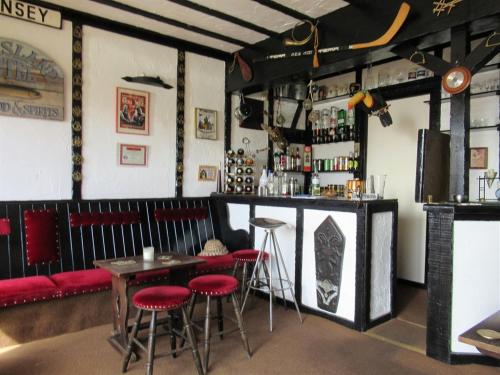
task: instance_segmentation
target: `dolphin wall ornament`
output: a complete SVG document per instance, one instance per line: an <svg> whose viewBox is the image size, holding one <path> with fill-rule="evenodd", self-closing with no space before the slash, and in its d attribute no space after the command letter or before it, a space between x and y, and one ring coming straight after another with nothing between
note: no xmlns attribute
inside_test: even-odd
<svg viewBox="0 0 500 375"><path fill-rule="evenodd" d="M121 78L128 82L138 83L169 89L173 88L174 87L164 82L159 76L155 77L147 76L125 76Z"/></svg>

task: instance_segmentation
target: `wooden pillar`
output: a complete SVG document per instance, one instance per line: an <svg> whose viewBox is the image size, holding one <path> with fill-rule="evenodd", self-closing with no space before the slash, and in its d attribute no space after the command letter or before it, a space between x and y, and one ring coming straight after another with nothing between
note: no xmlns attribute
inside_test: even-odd
<svg viewBox="0 0 500 375"><path fill-rule="evenodd" d="M274 126L274 95L272 87L268 90L268 126ZM273 172L274 170L274 160L273 143L271 139L268 134L268 149L267 168L272 170Z"/></svg>
<svg viewBox="0 0 500 375"><path fill-rule="evenodd" d="M463 194L468 195L469 191L469 139L470 117L470 88L458 94L451 96L450 105L450 128L451 132L450 151L450 199L456 194ZM470 47L467 29L467 25L461 25L452 29L451 34L451 63L455 65L464 60L465 56L469 53Z"/></svg>
<svg viewBox="0 0 500 375"><path fill-rule="evenodd" d="M231 141L232 131L231 127L232 119L232 104L231 93L226 92L225 97L225 105L224 112L225 110L224 124L224 147L226 153L230 148L231 150Z"/></svg>

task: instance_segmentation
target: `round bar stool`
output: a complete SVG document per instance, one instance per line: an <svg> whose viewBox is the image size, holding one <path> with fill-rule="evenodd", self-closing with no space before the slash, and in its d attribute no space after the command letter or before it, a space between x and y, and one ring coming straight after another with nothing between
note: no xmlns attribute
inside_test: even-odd
<svg viewBox="0 0 500 375"><path fill-rule="evenodd" d="M231 253L235 261L235 265L233 271L233 276L236 277L236 273L239 266L243 265L240 296L242 303L248 283L248 265L255 265L257 261L260 251L253 249L244 249L242 250L238 250ZM267 267L263 261L263 269L267 279L269 279ZM263 253L265 262L268 258L268 253Z"/></svg>
<svg viewBox="0 0 500 375"><path fill-rule="evenodd" d="M273 307L273 297L276 292L281 292L284 304L286 308L285 290L290 290L295 307L298 314L300 323L302 323L302 317L294 293L294 286L289 277L283 258L278 242L276 238L275 230L287 224L279 220L268 218L253 218L248 221L253 227L264 229L265 235L249 282L243 302L242 309L242 313L245 306L249 293L251 289L269 292L269 328L272 333L273 327L273 321L272 317ZM273 286L273 258L275 259L280 287ZM266 279L264 281L260 276L260 271L261 267L266 270L265 265L266 255L268 255L269 266L265 272ZM267 244L269 244L269 253L265 252ZM283 279L281 273L282 268L285 278Z"/></svg>
<svg viewBox="0 0 500 375"><path fill-rule="evenodd" d="M210 349L211 327L210 302L212 297L222 297L230 295L231 297L238 326L245 351L250 359L251 353L246 334L244 328L238 300L235 293L238 288L238 281L235 277L227 275L205 275L194 278L187 284L193 293L189 308L189 316L192 316L196 295L203 295L207 297L206 304L206 308L204 332L204 357L203 366L206 373L208 369Z"/></svg>
<svg viewBox="0 0 500 375"><path fill-rule="evenodd" d="M133 296L132 303L138 310L129 340L126 354L123 359L122 368L122 372L126 372L134 347L137 346L142 350L146 350L137 337L144 311L151 311L151 317L148 338L146 374L149 375L153 374L153 365L155 357L155 347L157 316L159 312L169 311L180 309L182 313L184 328L183 332L187 333L187 339L191 348L194 361L199 375L204 374L191 321L186 311L186 307L192 294L188 288L176 286L159 286L142 289Z"/></svg>

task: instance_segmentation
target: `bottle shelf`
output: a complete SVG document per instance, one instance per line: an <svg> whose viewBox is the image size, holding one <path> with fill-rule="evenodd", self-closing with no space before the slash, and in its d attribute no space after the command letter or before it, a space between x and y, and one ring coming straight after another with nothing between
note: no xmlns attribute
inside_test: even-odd
<svg viewBox="0 0 500 375"><path fill-rule="evenodd" d="M353 174L357 172L358 171L351 171L339 170L335 170L333 171L318 171L315 173L344 173Z"/></svg>
<svg viewBox="0 0 500 375"><path fill-rule="evenodd" d="M469 130L472 131L480 131L495 130L500 131L500 122L499 124L491 125L492 126L474 127L470 127ZM450 130L443 130L440 132L448 134L450 133Z"/></svg>
<svg viewBox="0 0 500 375"><path fill-rule="evenodd" d="M483 98L485 97L496 96L500 95L500 90L493 90L489 91L485 91L473 93L470 94L471 99ZM445 97L447 98L441 98L441 102L449 102L451 98L449 97ZM428 104L431 102L427 100L423 102Z"/></svg>
<svg viewBox="0 0 500 375"><path fill-rule="evenodd" d="M354 140L347 140L345 141L334 142L320 143L312 143L311 145L312 147L326 145L342 144L351 142L356 143Z"/></svg>

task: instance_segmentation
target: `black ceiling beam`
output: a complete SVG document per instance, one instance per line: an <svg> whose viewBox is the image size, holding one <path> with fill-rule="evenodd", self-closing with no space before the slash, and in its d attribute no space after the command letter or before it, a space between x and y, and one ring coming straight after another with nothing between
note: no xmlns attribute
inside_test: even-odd
<svg viewBox="0 0 500 375"><path fill-rule="evenodd" d="M264 6L277 11L279 12L287 15L298 20L306 20L314 23L315 19L307 15L294 10L271 0L252 0Z"/></svg>
<svg viewBox="0 0 500 375"><path fill-rule="evenodd" d="M38 5L53 10L61 12L63 19L75 22L116 33L132 37L170 47L225 61L229 61L232 56L230 53L220 50L166 35L112 20L58 5L41 0L24 0L25 2Z"/></svg>
<svg viewBox="0 0 500 375"><path fill-rule="evenodd" d="M275 38L281 38L281 34L277 32L267 29L241 19L202 5L186 0L166 0L168 1L191 9L220 19L237 25L259 33Z"/></svg>
<svg viewBox="0 0 500 375"><path fill-rule="evenodd" d="M254 48L252 44L217 33L192 25L166 17L153 13L113 0L89 0L94 2L131 13L166 24L167 24L193 32L216 39L220 40L243 47L251 49Z"/></svg>

